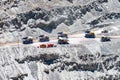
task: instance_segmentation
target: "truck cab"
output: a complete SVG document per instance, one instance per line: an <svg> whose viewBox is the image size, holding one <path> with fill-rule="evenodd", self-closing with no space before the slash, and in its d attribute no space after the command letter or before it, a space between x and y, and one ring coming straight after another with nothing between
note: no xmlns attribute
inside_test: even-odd
<svg viewBox="0 0 120 80"><path fill-rule="evenodd" d="M111 41L110 37L102 36L101 38L101 42L106 42Z"/></svg>
<svg viewBox="0 0 120 80"><path fill-rule="evenodd" d="M95 38L95 33L88 30L86 31L85 32L85 38Z"/></svg>
<svg viewBox="0 0 120 80"><path fill-rule="evenodd" d="M24 44L32 44L33 42L33 41L32 37L26 37L22 38L23 45Z"/></svg>
<svg viewBox="0 0 120 80"><path fill-rule="evenodd" d="M39 42L45 42L49 41L49 37L44 35L40 35L39 38Z"/></svg>
<svg viewBox="0 0 120 80"><path fill-rule="evenodd" d="M59 32L58 35L58 44L69 44L68 41L68 35L62 32Z"/></svg>

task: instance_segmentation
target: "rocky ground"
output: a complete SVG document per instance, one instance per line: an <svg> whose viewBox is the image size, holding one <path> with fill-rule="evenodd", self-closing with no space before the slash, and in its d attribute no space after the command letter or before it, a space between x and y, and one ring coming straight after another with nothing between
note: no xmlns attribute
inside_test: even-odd
<svg viewBox="0 0 120 80"><path fill-rule="evenodd" d="M119 67L120 57L119 58L120 52L120 39L114 39L110 42L101 42L97 40L91 39L86 41L81 41L79 45L74 44L66 45L58 45L57 47L45 49L41 49L31 45L26 45L6 46L0 47L0 80L120 80L120 71ZM0 3L0 44L21 41L22 37L28 36L32 36L34 38L38 37L41 34L45 34L51 37L57 37L56 33L60 31L64 31L71 35L72 34L78 34L78 33L82 34L87 28L98 33L102 30L107 30L110 32L106 35L113 36L120 36L120 0L58 0L5 0L1 0Z"/></svg>
<svg viewBox="0 0 120 80"><path fill-rule="evenodd" d="M28 36L33 36L35 39L38 35L42 34L46 34L52 36L56 36L56 33L59 31L64 31L70 33L68 34L81 33L87 29L94 29L98 28L98 29L102 28L111 29L109 30L114 29L113 26L119 30L119 25L120 15L119 10L120 12L119 3L120 4L119 0L112 1L112 0L88 0L64 0L59 1L55 0L51 1L43 0L4 0L0 2L1 3L0 24L0 37L1 37L0 41L1 43L17 41L23 37ZM113 31L115 32L111 34L120 34L119 31ZM111 28L109 27L112 26Z"/></svg>
<svg viewBox="0 0 120 80"><path fill-rule="evenodd" d="M120 49L118 48L120 44L120 41L116 39L115 41L102 43L95 40L87 41L88 42L83 41L81 44L77 45L58 45L57 47L45 49L41 49L34 46L30 46L28 45L24 46L22 45L18 47L18 46L0 48L0 53L1 51L0 58L0 71L1 69L0 75L0 79L3 80L57 80L86 80L84 79L93 80L108 80L112 79L117 80L120 78L119 67L120 67L119 63L120 59L119 55Z"/></svg>

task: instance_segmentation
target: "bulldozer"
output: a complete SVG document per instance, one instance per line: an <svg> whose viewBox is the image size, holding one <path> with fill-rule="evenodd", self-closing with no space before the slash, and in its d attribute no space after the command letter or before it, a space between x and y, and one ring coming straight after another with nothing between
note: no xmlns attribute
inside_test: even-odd
<svg viewBox="0 0 120 80"><path fill-rule="evenodd" d="M110 37L102 36L101 38L101 42L106 42L111 41Z"/></svg>
<svg viewBox="0 0 120 80"><path fill-rule="evenodd" d="M44 35L40 35L39 38L39 42L45 42L49 41L49 37Z"/></svg>
<svg viewBox="0 0 120 80"><path fill-rule="evenodd" d="M29 36L27 37L22 38L22 43L25 44L32 44L33 42L33 38Z"/></svg>
<svg viewBox="0 0 120 80"><path fill-rule="evenodd" d="M68 35L62 32L59 32L58 35L58 44L69 44L68 41Z"/></svg>
<svg viewBox="0 0 120 80"><path fill-rule="evenodd" d="M85 38L95 38L95 33L88 30L86 31L85 32Z"/></svg>

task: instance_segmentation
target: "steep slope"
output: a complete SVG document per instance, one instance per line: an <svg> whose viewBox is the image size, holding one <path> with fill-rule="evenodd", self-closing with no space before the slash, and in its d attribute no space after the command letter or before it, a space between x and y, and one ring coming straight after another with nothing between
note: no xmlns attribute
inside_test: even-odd
<svg viewBox="0 0 120 80"><path fill-rule="evenodd" d="M120 18L119 14L119 4L120 4L118 0L113 1L111 0L92 0L90 1L86 0L84 1L80 0L76 1L76 0L71 2L70 0L70 2L66 0L67 1L50 1L44 0L46 1L41 0L39 1L35 0L27 1L14 1L14 2L10 0L9 2L7 1L1 1L1 4L5 4L0 6L2 6L1 11L2 11L1 16L1 20L0 25L1 27L0 32L3 37L5 37L2 33L11 34L11 41L16 40L16 37L19 35L14 35L19 33L22 36L20 37L27 36L34 36L34 37L44 33L45 34L51 34L55 32L57 33L60 30L56 30L57 27L62 24L69 33L82 32L87 29L102 27L103 28L110 25L115 25L119 24L114 22L119 22ZM17 12L15 14L11 13L9 10L13 11L12 12L16 11ZM19 12L18 13L16 10L17 8ZM77 3L78 1L79 5L75 3ZM43 5L47 5L45 6L43 8ZM51 6L52 6L52 8L48 7ZM113 5L116 4L117 6ZM10 4L9 5L9 6L6 5ZM6 8L6 10L3 9ZM10 10L12 9L13 7L13 10ZM37 5L40 4L42 5ZM58 5L60 6L55 6ZM36 6L35 4L36 2ZM28 5L29 3L29 7ZM31 7L30 5L31 3ZM54 3L56 4L53 4ZM36 7L33 7L34 6ZM49 8L46 8L47 7ZM13 16L15 17L12 17ZM64 32L64 29L63 30Z"/></svg>
<svg viewBox="0 0 120 80"><path fill-rule="evenodd" d="M61 45L57 45L57 47L50 48L44 49L39 48L35 45L17 45L13 46L7 45L7 43L12 43L16 42L21 41L23 37L31 36L35 39L41 34L46 34L50 36L50 38L55 36L56 38L56 33L60 31L64 31L70 34L82 33L86 30L89 29L99 34L103 30L108 30L108 34L101 34L106 35L117 37L115 36L120 36L120 0L1 0L0 3L0 47L0 80L119 80L120 78L120 46L119 48L120 43L120 39L111 39L111 42L100 42L98 38L96 39L80 40L79 44ZM6 45L7 46L3 46L2 43L6 43ZM78 38L81 39L83 38Z"/></svg>
<svg viewBox="0 0 120 80"><path fill-rule="evenodd" d="M102 43L92 40L88 42L83 42L82 44L78 45L66 45L60 46L53 48L43 49L39 49L33 46L24 46L24 45L17 47L5 47L0 49L1 54L0 55L1 56L0 59L0 76L1 80L19 80L17 79L24 80L40 80L44 79L51 80L70 80L83 79L81 80L87 79L91 80L106 79L106 80L113 79L119 79L120 75L119 70L119 63L120 59L119 54L120 49L116 48L120 46L120 41L118 41L118 40L106 43ZM92 49L91 46L94 46ZM97 76L92 76L95 75Z"/></svg>

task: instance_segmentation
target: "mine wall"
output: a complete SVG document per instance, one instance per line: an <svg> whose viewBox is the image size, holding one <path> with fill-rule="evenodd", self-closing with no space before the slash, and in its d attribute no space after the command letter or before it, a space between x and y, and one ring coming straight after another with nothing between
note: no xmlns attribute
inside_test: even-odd
<svg viewBox="0 0 120 80"><path fill-rule="evenodd" d="M57 80L67 80L63 78L68 77L66 78L68 78L70 73L73 74L70 79L71 80L73 75L77 75L73 77L77 77L75 78L80 79L82 78L78 76L87 75L88 72L91 78L89 79L96 80L101 80L101 79L105 80L109 80L109 77L112 77L114 79L119 79L120 64L119 55L119 51L120 51L118 47L120 43L120 41L114 42L100 43L100 44L97 42L94 44L89 43L89 42L84 45L83 44L75 45L58 45L57 47L49 48L38 48L34 46L26 45L24 45L9 47L0 48L0 53L1 51L0 58L0 80L26 80L30 79L35 80L40 80L44 79L51 80L51 79L55 80L57 76L59 79ZM92 76L99 73L101 73L101 75L96 76ZM63 77L63 74L67 74L68 76L65 76ZM93 46L93 49L91 49L91 46ZM110 71L113 71L113 73L110 73ZM100 46L95 46L97 44ZM92 50L96 50L97 51L92 51ZM83 78L83 79L84 80L86 77ZM98 48L100 49L95 49ZM110 75L113 74L115 75ZM113 77L116 76L118 77ZM82 73L83 71L83 75ZM107 78L106 76L107 74Z"/></svg>

